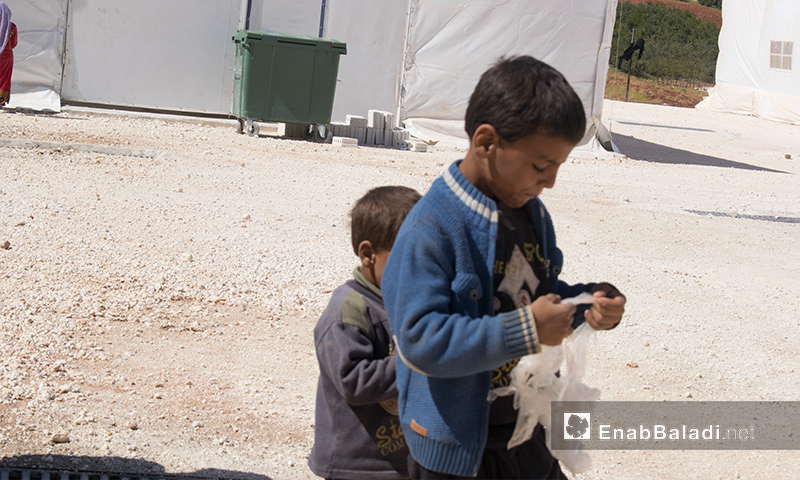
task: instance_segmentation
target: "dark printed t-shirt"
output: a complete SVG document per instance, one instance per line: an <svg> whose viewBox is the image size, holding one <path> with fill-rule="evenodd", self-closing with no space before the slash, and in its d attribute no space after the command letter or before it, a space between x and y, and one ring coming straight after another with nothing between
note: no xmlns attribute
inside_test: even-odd
<svg viewBox="0 0 800 480"><path fill-rule="evenodd" d="M498 204L498 229L494 268L494 314L508 312L530 304L538 297L547 293L546 272L540 243L530 218L524 207L513 209ZM490 412L490 425L503 425L516 423L517 412L513 407L513 396L500 397L493 402ZM510 382L510 372L520 360L516 359L493 371L492 388L508 386Z"/></svg>

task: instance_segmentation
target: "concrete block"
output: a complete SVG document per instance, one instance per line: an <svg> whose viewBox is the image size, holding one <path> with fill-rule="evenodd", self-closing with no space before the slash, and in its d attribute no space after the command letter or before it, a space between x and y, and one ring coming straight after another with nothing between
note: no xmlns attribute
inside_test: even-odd
<svg viewBox="0 0 800 480"><path fill-rule="evenodd" d="M346 120L347 124L353 127L368 127L368 119L362 116L352 115L346 115Z"/></svg>
<svg viewBox="0 0 800 480"><path fill-rule="evenodd" d="M373 128L367 128L365 145L375 145L375 140L376 132L377 130Z"/></svg>
<svg viewBox="0 0 800 480"><path fill-rule="evenodd" d="M415 152L427 152L428 145L424 142L411 140L407 140L404 142L408 150Z"/></svg>
<svg viewBox="0 0 800 480"><path fill-rule="evenodd" d="M333 136L346 136L346 134L347 126L343 124L331 124L331 128Z"/></svg>
<svg viewBox="0 0 800 480"><path fill-rule="evenodd" d="M392 132L392 146L395 148L402 148L403 144L402 134L402 130L398 129L393 129Z"/></svg>
<svg viewBox="0 0 800 480"><path fill-rule="evenodd" d="M357 138L359 143L363 145L366 144L366 138L368 127L364 126L365 127L355 127L356 132L355 138Z"/></svg>
<svg viewBox="0 0 800 480"><path fill-rule="evenodd" d="M385 130L383 129L375 129L375 140L374 144L376 145L383 146L384 144L384 134Z"/></svg>
<svg viewBox="0 0 800 480"><path fill-rule="evenodd" d="M334 146L349 147L356 147L358 144L357 139L353 138L345 137L334 136L332 139L332 143Z"/></svg>
<svg viewBox="0 0 800 480"><path fill-rule="evenodd" d="M385 128L390 129L394 128L396 127L394 118L394 114L389 112L384 112L384 116Z"/></svg>
<svg viewBox="0 0 800 480"><path fill-rule="evenodd" d="M384 112L376 110L368 110L368 127L379 130L383 130L385 121L384 116Z"/></svg>

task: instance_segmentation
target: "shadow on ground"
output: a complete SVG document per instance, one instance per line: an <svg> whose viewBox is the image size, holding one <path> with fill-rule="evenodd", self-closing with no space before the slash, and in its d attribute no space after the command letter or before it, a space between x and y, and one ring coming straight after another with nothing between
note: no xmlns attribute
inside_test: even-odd
<svg viewBox="0 0 800 480"><path fill-rule="evenodd" d="M666 164L684 164L725 168L731 168L776 173L787 173L787 172L771 169L749 164L691 152L646 141L632 137L618 134L612 134L614 144L618 147L621 152L631 159Z"/></svg>
<svg viewBox="0 0 800 480"><path fill-rule="evenodd" d="M159 479L182 480L206 479L223 480L273 480L267 476L246 472L212 469L203 469L188 473L167 473L162 465L142 459L132 459L116 457L102 457L47 455L24 455L0 458L0 476L9 480L66 480L98 480L104 477L109 480L126 478L130 480L155 480Z"/></svg>

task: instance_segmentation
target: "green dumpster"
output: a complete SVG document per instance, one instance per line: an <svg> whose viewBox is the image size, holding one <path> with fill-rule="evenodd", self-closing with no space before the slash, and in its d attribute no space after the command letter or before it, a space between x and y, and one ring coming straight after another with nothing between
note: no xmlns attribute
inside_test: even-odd
<svg viewBox="0 0 800 480"><path fill-rule="evenodd" d="M314 125L324 127L330 123L336 85L340 55L346 54L346 43L312 37L295 37L279 34L239 29L232 39L236 46L236 55L234 75L233 113L239 120L239 132L246 130L249 135L257 134L258 128L254 121L277 122L308 125L310 131ZM317 132L317 136L326 136L321 128Z"/></svg>

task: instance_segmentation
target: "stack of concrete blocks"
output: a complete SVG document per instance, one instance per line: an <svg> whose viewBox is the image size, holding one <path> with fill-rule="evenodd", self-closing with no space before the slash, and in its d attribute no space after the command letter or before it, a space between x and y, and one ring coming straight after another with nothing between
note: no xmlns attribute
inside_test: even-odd
<svg viewBox="0 0 800 480"><path fill-rule="evenodd" d="M367 117L352 115L347 115L345 124L332 123L331 127L334 139L337 137L356 138L359 145L372 146L383 146L395 148L406 148L416 151L425 151L418 145L412 147L409 143L427 145L423 142L409 142L409 131L395 126L394 114L389 112L374 110L369 110Z"/></svg>

